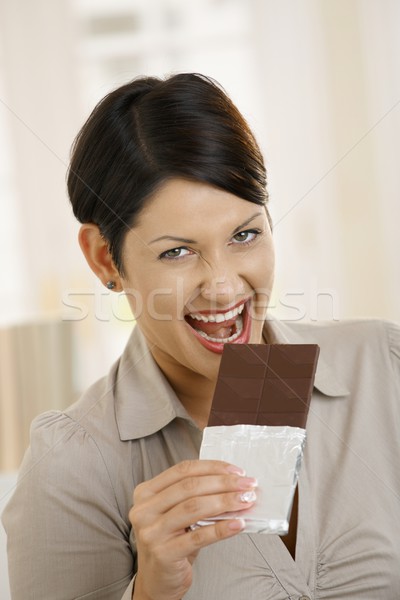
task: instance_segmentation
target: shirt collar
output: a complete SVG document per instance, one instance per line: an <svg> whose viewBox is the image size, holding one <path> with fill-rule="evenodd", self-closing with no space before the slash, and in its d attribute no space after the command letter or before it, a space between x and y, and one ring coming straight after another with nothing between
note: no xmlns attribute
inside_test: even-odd
<svg viewBox="0 0 400 600"><path fill-rule="evenodd" d="M115 404L116 418L121 440L137 439L151 435L162 429L177 417L186 419L196 428L195 424L179 400L174 391L153 358L149 347L139 327L135 326L124 352L110 375L109 387L113 392ZM295 330L293 326L268 316L264 328L264 337L270 343L318 343L311 333L313 326L300 331ZM319 391L328 396L345 396L350 392L337 377L325 360L324 349L321 347L314 384Z"/></svg>
<svg viewBox="0 0 400 600"><path fill-rule="evenodd" d="M151 435L160 430L177 417L181 417L194 423L153 358L149 347L139 327L135 326L125 349L116 366L117 371L113 373L111 383L115 400L116 420L121 440L137 439Z"/></svg>

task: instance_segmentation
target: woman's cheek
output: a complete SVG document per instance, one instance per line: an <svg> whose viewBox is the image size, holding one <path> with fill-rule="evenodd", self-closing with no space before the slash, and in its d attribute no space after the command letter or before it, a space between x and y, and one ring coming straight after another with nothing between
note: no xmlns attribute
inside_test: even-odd
<svg viewBox="0 0 400 600"><path fill-rule="evenodd" d="M123 285L123 290L128 302L131 311L135 319L139 319L142 315L145 304L142 292L136 288L127 285Z"/></svg>
<svg viewBox="0 0 400 600"><path fill-rule="evenodd" d="M173 288L171 286L167 287L161 287L161 286L152 290L147 297L147 303L146 310L148 315L152 320L164 322L172 321L175 317L176 309L176 303L174 297L175 296Z"/></svg>

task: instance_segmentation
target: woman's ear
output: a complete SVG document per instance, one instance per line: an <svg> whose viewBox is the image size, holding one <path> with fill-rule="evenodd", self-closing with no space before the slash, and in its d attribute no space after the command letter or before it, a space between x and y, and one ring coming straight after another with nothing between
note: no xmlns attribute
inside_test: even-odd
<svg viewBox="0 0 400 600"><path fill-rule="evenodd" d="M89 223L81 225L78 237L80 246L88 264L95 274L105 286L116 291L121 291L122 287L120 277L118 271L115 266L110 253L107 241L103 238L97 225Z"/></svg>

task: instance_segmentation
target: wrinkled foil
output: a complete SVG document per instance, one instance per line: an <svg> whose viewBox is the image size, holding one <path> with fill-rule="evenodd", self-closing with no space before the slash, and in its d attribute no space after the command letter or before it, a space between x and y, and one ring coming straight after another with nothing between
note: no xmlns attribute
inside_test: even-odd
<svg viewBox="0 0 400 600"><path fill-rule="evenodd" d="M293 499L301 466L306 434L305 429L287 426L234 425L208 427L204 430L200 454L200 459L222 460L242 468L247 476L257 478L259 484L256 489L257 499L254 505L247 510L221 514L197 523L197 525L208 525L222 519L243 518L247 524L243 532L285 535L289 528L289 522Z"/></svg>

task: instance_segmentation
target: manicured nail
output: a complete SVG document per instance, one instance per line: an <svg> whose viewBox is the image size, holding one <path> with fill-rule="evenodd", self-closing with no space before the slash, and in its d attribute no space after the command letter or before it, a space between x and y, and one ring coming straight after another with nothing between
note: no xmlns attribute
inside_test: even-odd
<svg viewBox="0 0 400 600"><path fill-rule="evenodd" d="M233 473L238 475L241 476L245 476L246 474L245 470L239 467L233 465L229 465L227 468L227 470L229 473Z"/></svg>
<svg viewBox="0 0 400 600"><path fill-rule="evenodd" d="M236 519L234 520L229 522L228 526L230 530L235 531L240 531L244 529L245 527L245 523L244 519Z"/></svg>
<svg viewBox="0 0 400 600"><path fill-rule="evenodd" d="M254 488L258 486L258 481L256 478L244 477L238 482L239 489L247 490L249 488Z"/></svg>
<svg viewBox="0 0 400 600"><path fill-rule="evenodd" d="M251 490L241 494L240 497L241 502L246 503L250 503L255 501L257 497L255 492L253 491L255 490Z"/></svg>

